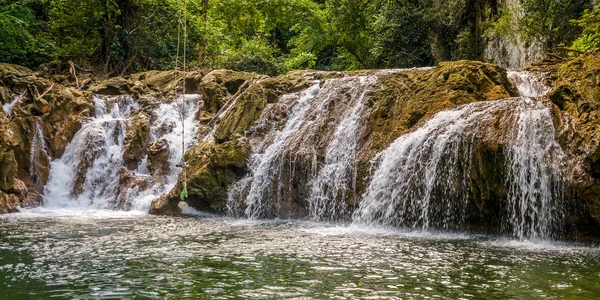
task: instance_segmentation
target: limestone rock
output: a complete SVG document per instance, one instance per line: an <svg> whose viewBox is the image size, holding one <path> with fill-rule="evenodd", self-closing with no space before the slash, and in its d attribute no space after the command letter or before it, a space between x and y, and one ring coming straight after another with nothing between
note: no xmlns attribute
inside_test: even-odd
<svg viewBox="0 0 600 300"><path fill-rule="evenodd" d="M215 144L210 142L200 143L194 146L186 153L187 173L188 205L197 209L223 213L226 209L227 191L228 186L243 175L243 168L250 153L248 145L242 140L226 142L221 144ZM162 214L162 212L174 213L180 200L179 195L183 188L182 180L184 176L180 175L177 185L166 195L152 202L151 213Z"/></svg>
<svg viewBox="0 0 600 300"><path fill-rule="evenodd" d="M138 196L138 194L149 189L152 187L153 182L151 177L146 175L136 175L131 171L124 168L120 171L119 180L119 184L118 195L116 204L116 208L122 210L130 210L132 205L131 200Z"/></svg>
<svg viewBox="0 0 600 300"><path fill-rule="evenodd" d="M153 70L119 77L114 77L90 86L89 90L96 94L107 95L131 95L137 97L141 95L150 95L160 97L172 96L182 91L183 85L183 80L185 77L186 89L186 93L197 93L199 83L204 74L197 72L184 72L176 70L162 71Z"/></svg>
<svg viewBox="0 0 600 300"><path fill-rule="evenodd" d="M169 156L170 155L169 146L168 142L164 139L159 139L151 144L148 149L148 154L147 167L151 174L154 179L158 182L163 182L167 179L165 177L170 173L170 169Z"/></svg>
<svg viewBox="0 0 600 300"><path fill-rule="evenodd" d="M188 204L198 209L220 212L224 211L227 198L227 187L244 175L246 161L250 155L248 139L260 140L269 126L281 126L287 117L289 107L278 103L281 95L305 89L316 79L322 80L354 75L370 75L374 71L336 72L294 72L281 76L250 81L246 74L236 74L230 71L216 70L203 77L200 88L204 96L206 110L202 113L210 117L237 93L235 102L225 115L215 122L214 141L204 141L192 147L186 154L188 165ZM517 95L517 91L507 78L504 70L494 65L477 62L462 61L441 64L430 71L402 72L386 75L378 75L379 81L376 89L369 94L368 104L371 114L363 132L358 133L361 137L359 157L359 178L367 178L368 162L379 151L423 120L441 110L470 102L501 99ZM291 217L302 217L306 215L306 204L299 200L309 192L304 188L313 167L314 153L303 154L299 149L292 157L285 157L294 168L294 172L283 173L306 174L287 178L290 198L282 202L289 207L281 210L289 212ZM182 187L181 176L177 185L170 193L153 202L153 213L175 212ZM326 145L324 141L318 147L317 159L322 161ZM263 126L255 123L265 112L269 119ZM315 129L315 134L328 137L332 132L319 132L321 126ZM492 149L501 156L502 148L491 144ZM344 102L333 99L331 103ZM358 186L358 193L363 186Z"/></svg>
<svg viewBox="0 0 600 300"><path fill-rule="evenodd" d="M250 80L257 75L253 73L238 72L227 70L214 70L203 77L200 83L199 89L203 97L205 104L205 110L210 113L214 114L223 106L228 99L228 97L235 94L246 81Z"/></svg>
<svg viewBox="0 0 600 300"><path fill-rule="evenodd" d="M126 134L124 138L124 145L123 160L126 167L130 170L136 169L146 152L146 150L150 141L150 129L149 125L150 121L148 117L145 113L141 112L133 117L128 123Z"/></svg>
<svg viewBox="0 0 600 300"><path fill-rule="evenodd" d="M551 73L549 77L553 88L548 96L556 106L555 111L559 143L568 155L567 176L572 183L574 190L573 195L567 195L571 198L571 205L581 212L574 222L579 223L579 228L583 228L600 230L600 50L581 56L561 65L554 66L547 70Z"/></svg>

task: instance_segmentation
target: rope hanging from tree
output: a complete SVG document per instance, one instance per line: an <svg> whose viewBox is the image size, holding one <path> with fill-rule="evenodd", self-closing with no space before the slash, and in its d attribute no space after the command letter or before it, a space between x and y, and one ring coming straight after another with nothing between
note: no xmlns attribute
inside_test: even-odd
<svg viewBox="0 0 600 300"><path fill-rule="evenodd" d="M183 53L182 57L183 63L183 71L182 90L181 101L179 104L179 112L181 120L182 128L182 154L181 163L183 179L183 188L180 194L180 199L184 201L186 200L188 195L187 190L187 168L185 158L185 102L186 80L186 63L187 29L187 0L183 0ZM178 38L177 53L175 69L177 69L177 64L179 52L179 35L181 23L181 13L179 13L178 23ZM180 8L179 12L181 11L181 5L178 7Z"/></svg>

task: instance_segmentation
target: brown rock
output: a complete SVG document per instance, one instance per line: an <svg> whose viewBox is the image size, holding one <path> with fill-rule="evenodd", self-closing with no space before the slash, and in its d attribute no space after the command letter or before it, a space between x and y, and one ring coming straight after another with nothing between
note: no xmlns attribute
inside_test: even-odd
<svg viewBox="0 0 600 300"><path fill-rule="evenodd" d="M553 88L548 96L556 106L555 111L559 143L566 153L568 162L566 170L568 179L572 182L574 193L568 197L571 206L575 206L581 215L571 217L581 231L595 231L600 232L600 53L590 52L561 65L553 66L545 70L551 73L549 77Z"/></svg>
<svg viewBox="0 0 600 300"><path fill-rule="evenodd" d="M169 156L170 155L169 146L168 142L164 139L159 139L151 144L148 149L148 157L147 166L155 181L160 182L165 182L166 176L170 173L170 169Z"/></svg>
<svg viewBox="0 0 600 300"><path fill-rule="evenodd" d="M132 205L131 200L138 196L142 192L147 190L152 187L153 182L150 176L141 175L137 175L127 169L123 168L120 173L119 182L118 196L116 202L116 208L122 210L130 210Z"/></svg>
<svg viewBox="0 0 600 300"><path fill-rule="evenodd" d="M145 113L141 112L128 121L127 130L124 139L124 145L123 160L126 167L130 170L134 170L145 155L150 141L150 137L149 118Z"/></svg>

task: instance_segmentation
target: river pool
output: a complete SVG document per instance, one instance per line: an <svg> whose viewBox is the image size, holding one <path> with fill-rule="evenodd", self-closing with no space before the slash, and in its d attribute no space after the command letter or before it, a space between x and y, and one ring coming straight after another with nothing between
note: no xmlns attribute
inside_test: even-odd
<svg viewBox="0 0 600 300"><path fill-rule="evenodd" d="M238 299L242 298L287 299L459 299L598 299L600 295L600 248L593 244L515 241L507 238L475 234L411 231L388 228L369 228L352 225L329 224L286 220L254 221L199 215L180 217L158 217L139 213L46 211L41 210L0 216L0 299L7 299L133 299L195 298L200 299Z"/></svg>

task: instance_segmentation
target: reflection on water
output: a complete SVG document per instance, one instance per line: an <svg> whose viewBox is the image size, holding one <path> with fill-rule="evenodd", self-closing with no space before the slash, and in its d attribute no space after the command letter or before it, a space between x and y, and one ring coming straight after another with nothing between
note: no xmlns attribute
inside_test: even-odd
<svg viewBox="0 0 600 300"><path fill-rule="evenodd" d="M292 298L379 299L436 297L473 299L542 298L595 299L600 293L600 252L596 246L553 243L539 244L505 240L484 236L461 234L405 231L386 228L367 228L292 221L250 221L205 217L160 217L100 211L75 214L71 212L35 213L31 212L0 217L0 290L5 298L167 298Z"/></svg>

